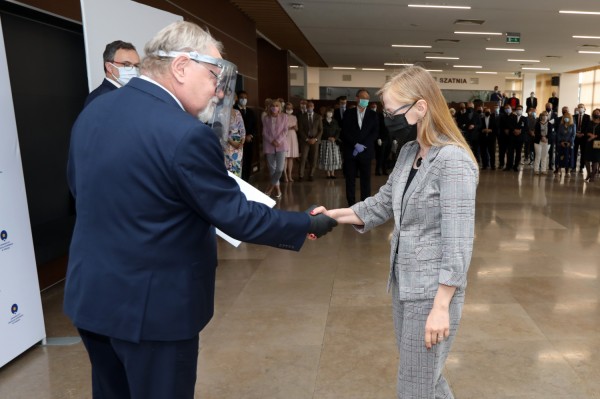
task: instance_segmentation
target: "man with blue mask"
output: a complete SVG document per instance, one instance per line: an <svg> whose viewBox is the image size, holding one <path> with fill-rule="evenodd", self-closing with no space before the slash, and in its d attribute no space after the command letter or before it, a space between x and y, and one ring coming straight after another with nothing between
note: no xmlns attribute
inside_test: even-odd
<svg viewBox="0 0 600 399"><path fill-rule="evenodd" d="M94 99L103 94L119 88L127 84L132 77L139 77L140 58L133 44L119 40L107 44L103 54L105 78L100 86L99 86L89 94L85 101L84 108Z"/></svg>
<svg viewBox="0 0 600 399"><path fill-rule="evenodd" d="M358 171L360 174L360 186L361 200L368 198L371 192L371 165L374 154L375 141L377 140L379 132L379 123L377 115L374 111L368 108L370 95L366 89L359 89L356 95L357 107L344 113L340 138L343 143L343 165L346 182L346 195L349 206L353 205L356 201L355 196L355 180Z"/></svg>

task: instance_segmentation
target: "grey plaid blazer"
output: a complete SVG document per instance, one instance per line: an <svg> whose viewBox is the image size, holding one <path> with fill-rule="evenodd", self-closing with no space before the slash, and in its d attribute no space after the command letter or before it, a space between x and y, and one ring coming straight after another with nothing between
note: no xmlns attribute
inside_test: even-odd
<svg viewBox="0 0 600 399"><path fill-rule="evenodd" d="M393 216L395 221L391 244L389 288L393 271L395 272L399 287L400 300L421 300L435 297L439 284L457 286L457 293L466 289L466 278L473 247L476 186L478 182L478 167L471 159L467 151L457 146L449 145L431 148L403 197L410 170L419 148L417 141L412 141L403 146L393 171L385 185L381 187L377 194L351 207L365 225L356 227L358 231L365 232L387 221Z"/></svg>

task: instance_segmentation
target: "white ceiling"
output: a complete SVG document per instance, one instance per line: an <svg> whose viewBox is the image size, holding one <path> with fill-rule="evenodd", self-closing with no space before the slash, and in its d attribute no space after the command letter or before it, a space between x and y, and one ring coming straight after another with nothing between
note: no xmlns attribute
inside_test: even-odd
<svg viewBox="0 0 600 399"><path fill-rule="evenodd" d="M391 69L396 67L384 66L385 62L404 63L418 63L428 69L441 69L445 72L474 71L551 73L556 74L600 65L600 54L578 54L578 50L600 51L600 39L574 39L572 35L600 36L600 15L559 14L559 10L600 11L600 0L436 0L427 2L420 0L405 1L389 0L278 0L282 6L316 50L330 67L384 68ZM454 31L517 32L521 33L521 44L506 44L505 36L454 35ZM409 8L407 4L422 4L471 6L471 10ZM485 20L481 26L454 25L456 19L468 19ZM432 45L430 49L391 48L392 44ZM524 48L525 52L499 51L486 51L485 47ZM457 57L461 60L426 60L427 55ZM551 71L532 71L520 70L524 67L549 67ZM483 69L453 68L454 64L463 65L481 65ZM539 63L532 63L508 62L507 59L539 60ZM436 42L437 39L459 39L460 43ZM293 9L292 3L299 3L305 6L299 10ZM440 52L443 54L425 54L425 52ZM585 45L598 46L597 48L581 47ZM546 56L558 56L561 58L550 58Z"/></svg>

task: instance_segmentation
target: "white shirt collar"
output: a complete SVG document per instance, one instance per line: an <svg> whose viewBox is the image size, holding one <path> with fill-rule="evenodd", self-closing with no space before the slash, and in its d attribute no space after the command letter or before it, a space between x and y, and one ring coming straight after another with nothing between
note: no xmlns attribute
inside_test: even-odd
<svg viewBox="0 0 600 399"><path fill-rule="evenodd" d="M118 88L120 88L123 86L114 80L107 77L104 78Z"/></svg>
<svg viewBox="0 0 600 399"><path fill-rule="evenodd" d="M145 75L140 75L140 78L156 85L168 93L177 103L181 108L185 111L185 110L181 102L168 90L163 86L151 78Z"/></svg>

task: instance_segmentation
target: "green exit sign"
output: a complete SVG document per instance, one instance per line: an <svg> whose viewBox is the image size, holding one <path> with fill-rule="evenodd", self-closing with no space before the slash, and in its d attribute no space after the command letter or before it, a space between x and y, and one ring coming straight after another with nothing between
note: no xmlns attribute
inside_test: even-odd
<svg viewBox="0 0 600 399"><path fill-rule="evenodd" d="M520 40L521 36L519 32L506 32L506 43L520 43Z"/></svg>

